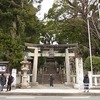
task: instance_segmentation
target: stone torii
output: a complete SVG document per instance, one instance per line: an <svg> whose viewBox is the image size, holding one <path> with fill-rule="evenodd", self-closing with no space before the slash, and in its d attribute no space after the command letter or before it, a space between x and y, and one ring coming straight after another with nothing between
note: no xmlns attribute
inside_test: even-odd
<svg viewBox="0 0 100 100"><path fill-rule="evenodd" d="M71 83L70 67L70 57L76 57L74 50L76 47L77 49L77 44L67 44L51 45L45 45L37 44L25 43L25 46L29 49L34 49L34 53L32 52L27 52L27 56L32 57L34 57L33 64L32 78L32 82L33 84L37 84L37 72L38 60L38 56L39 58L42 54L42 57L51 57L49 56L56 57L65 57L65 64L66 76L66 80L65 84L66 84L70 85ZM76 72L76 84L82 84L83 80L83 63L82 58L75 58ZM60 49L65 49L65 52L61 53L62 52L56 52ZM51 54L51 50L50 52L51 48L53 50L52 53L52 55L49 54ZM70 52L70 49L74 51L72 52ZM39 51L43 50L42 51L42 52Z"/></svg>

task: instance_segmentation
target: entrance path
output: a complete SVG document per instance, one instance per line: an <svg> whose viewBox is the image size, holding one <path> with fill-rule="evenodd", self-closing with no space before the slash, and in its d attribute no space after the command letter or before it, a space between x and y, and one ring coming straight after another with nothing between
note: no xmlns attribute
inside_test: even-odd
<svg viewBox="0 0 100 100"><path fill-rule="evenodd" d="M51 87L47 84L43 85L39 85L28 88L22 89L21 88L19 89L15 88L17 89L13 89L10 91L6 92L6 89L3 90L5 91L0 91L0 95L33 95L37 96L36 95L40 96L40 95L44 96L48 96L46 95L51 96L84 96L89 95L93 96L100 95L100 89L90 89L89 92L83 92L83 89L76 89L69 87L67 87L61 84L59 85L60 84L55 84L54 87Z"/></svg>
<svg viewBox="0 0 100 100"><path fill-rule="evenodd" d="M31 88L38 89L70 89L74 88L70 86L70 87L67 86L63 84L54 84L53 88L52 86L51 88L49 84L40 84L36 86L34 86Z"/></svg>

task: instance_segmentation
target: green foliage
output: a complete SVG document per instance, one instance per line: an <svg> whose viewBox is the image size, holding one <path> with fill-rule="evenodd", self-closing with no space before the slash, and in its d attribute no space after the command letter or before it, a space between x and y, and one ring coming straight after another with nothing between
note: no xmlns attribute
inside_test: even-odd
<svg viewBox="0 0 100 100"><path fill-rule="evenodd" d="M55 60L55 62L56 60L59 65L64 65L65 58L63 57L56 57Z"/></svg>
<svg viewBox="0 0 100 100"><path fill-rule="evenodd" d="M24 42L38 43L38 39L40 31L39 27L40 27L42 23L40 22L36 16L36 12L38 11L33 5L33 0L0 0L0 59L4 60L8 60L10 62L10 66L11 68L15 68L20 69L20 60L21 62L23 58Z"/></svg>
<svg viewBox="0 0 100 100"><path fill-rule="evenodd" d="M39 67L43 66L45 62L45 58L43 57L39 57L38 60L38 67Z"/></svg>
<svg viewBox="0 0 100 100"><path fill-rule="evenodd" d="M98 56L93 56L92 59L93 63L92 61L93 69L94 70L92 71L97 72L100 70L100 57ZM87 71L91 70L90 61L90 57L87 57L84 63L84 69L89 70Z"/></svg>
<svg viewBox="0 0 100 100"><path fill-rule="evenodd" d="M59 0L61 1L57 1L49 11L48 15L44 17L46 17L47 21L44 30L47 31L49 30L49 33L53 34L55 33L57 37L57 41L59 44L74 43L78 43L78 54L82 56L84 59L89 56L89 44L88 35L87 20L88 8L87 3L88 5L88 0L75 0L72 2L69 0ZM98 27L97 28L99 21L98 23L98 18L97 3L96 5L95 2L92 5L91 3L89 10L93 11L92 13L92 17L89 19L90 23L91 40L92 50L92 54L95 55L99 55L100 53L100 31Z"/></svg>
<svg viewBox="0 0 100 100"><path fill-rule="evenodd" d="M3 34L1 31L0 33L0 59L7 61L11 62L10 63L10 68L15 68L19 69L20 65L20 62L23 58L23 53L24 47L21 42L20 39L16 38L18 39L12 39L10 35L8 34Z"/></svg>

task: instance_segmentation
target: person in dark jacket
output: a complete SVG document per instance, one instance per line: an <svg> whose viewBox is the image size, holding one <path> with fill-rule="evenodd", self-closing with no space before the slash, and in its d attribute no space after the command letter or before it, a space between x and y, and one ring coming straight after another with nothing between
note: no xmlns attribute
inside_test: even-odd
<svg viewBox="0 0 100 100"><path fill-rule="evenodd" d="M84 76L83 82L84 84L84 92L89 92L89 78L87 74Z"/></svg>
<svg viewBox="0 0 100 100"><path fill-rule="evenodd" d="M52 74L50 74L50 86L52 86L53 88L53 84L54 78Z"/></svg>
<svg viewBox="0 0 100 100"><path fill-rule="evenodd" d="M11 84L13 83L14 79L12 75L10 74L8 78L7 87L7 91L11 91Z"/></svg>
<svg viewBox="0 0 100 100"><path fill-rule="evenodd" d="M0 90L3 91L4 87L4 86L6 83L6 76L2 73L0 77L0 79L1 89Z"/></svg>

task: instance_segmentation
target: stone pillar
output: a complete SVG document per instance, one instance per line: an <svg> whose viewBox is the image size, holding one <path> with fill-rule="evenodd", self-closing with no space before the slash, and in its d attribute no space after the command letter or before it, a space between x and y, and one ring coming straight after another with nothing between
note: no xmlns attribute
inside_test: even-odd
<svg viewBox="0 0 100 100"><path fill-rule="evenodd" d="M83 62L82 58L77 58L75 59L76 67L76 81L75 88L83 88Z"/></svg>
<svg viewBox="0 0 100 100"><path fill-rule="evenodd" d="M90 88L94 87L92 85L92 72L90 71L88 71L89 81L89 88Z"/></svg>
<svg viewBox="0 0 100 100"><path fill-rule="evenodd" d="M12 75L14 78L14 83L13 81L12 86L16 87L16 81L17 69L12 69Z"/></svg>
<svg viewBox="0 0 100 100"><path fill-rule="evenodd" d="M34 54L33 67L32 76L32 80L33 84L36 84L37 82L37 70L38 58L38 48L35 48L34 50Z"/></svg>
<svg viewBox="0 0 100 100"><path fill-rule="evenodd" d="M68 49L66 49L65 54L65 61L66 73L66 80L67 80L65 84L69 85L70 83L70 67L69 60L69 56Z"/></svg>
<svg viewBox="0 0 100 100"><path fill-rule="evenodd" d="M22 81L21 86L26 88L27 87L29 86L28 81L28 77L27 73L29 69L30 62L28 62L26 57L25 56L24 61L21 62L22 66L21 67L22 73L23 71L22 77Z"/></svg>
<svg viewBox="0 0 100 100"><path fill-rule="evenodd" d="M27 70L25 70L23 71L22 82L22 87L27 87L28 85L27 80L28 82L27 75Z"/></svg>

